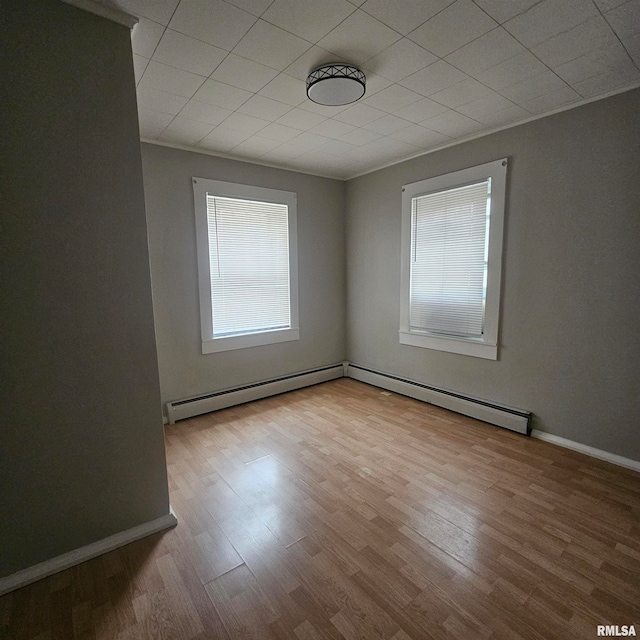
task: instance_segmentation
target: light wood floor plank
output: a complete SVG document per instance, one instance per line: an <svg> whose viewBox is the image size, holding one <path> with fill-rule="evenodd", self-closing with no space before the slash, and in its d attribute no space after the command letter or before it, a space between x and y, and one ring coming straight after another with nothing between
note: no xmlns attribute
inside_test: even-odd
<svg viewBox="0 0 640 640"><path fill-rule="evenodd" d="M343 379L183 421L166 428L166 442L171 502L180 522L176 529L146 538L0 598L0 640L221 640L252 639L515 640L582 639L596 636L596 624L640 625L640 474L347 379Z"/></svg>

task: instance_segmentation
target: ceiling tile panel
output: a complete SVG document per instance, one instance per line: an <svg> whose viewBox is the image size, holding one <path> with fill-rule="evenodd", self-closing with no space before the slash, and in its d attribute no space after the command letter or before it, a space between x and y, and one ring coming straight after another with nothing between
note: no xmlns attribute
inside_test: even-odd
<svg viewBox="0 0 640 640"><path fill-rule="evenodd" d="M137 100L139 108L148 109L176 116L189 100L186 97L154 89L148 86L142 86L137 88Z"/></svg>
<svg viewBox="0 0 640 640"><path fill-rule="evenodd" d="M241 130L249 135L251 135L265 128L270 123L266 120L239 113L240 112L234 112L227 118L225 120L223 124L228 128Z"/></svg>
<svg viewBox="0 0 640 640"><path fill-rule="evenodd" d="M318 46L313 46L302 55L284 70L286 74L290 75L300 80L305 81L310 71L324 64L335 62L336 55Z"/></svg>
<svg viewBox="0 0 640 640"><path fill-rule="evenodd" d="M368 97L380 91L393 84L393 82L377 74L367 71L369 72L365 72L366 80L366 96Z"/></svg>
<svg viewBox="0 0 640 640"><path fill-rule="evenodd" d="M241 106L238 108L238 112L244 114L262 118L273 122L291 110L292 106L255 94Z"/></svg>
<svg viewBox="0 0 640 640"><path fill-rule="evenodd" d="M522 104L522 107L531 113L538 113L552 110L568 103L579 100L581 97L575 90L567 86L538 97L526 102Z"/></svg>
<svg viewBox="0 0 640 640"><path fill-rule="evenodd" d="M306 146L298 142L298 138L297 137L283 143L274 150L274 152L283 155L285 155L290 158L295 158L303 155L319 147L321 145L317 145L313 147ZM329 142L330 138L322 137L322 144Z"/></svg>
<svg viewBox="0 0 640 640"><path fill-rule="evenodd" d="M503 28L498 27L459 49L446 57L446 61L455 67L468 74L473 75L492 67L525 51L524 47Z"/></svg>
<svg viewBox="0 0 640 640"><path fill-rule="evenodd" d="M573 87L582 97L589 98L599 96L615 91L640 85L640 73L636 67L622 71L608 72L574 84Z"/></svg>
<svg viewBox="0 0 640 640"><path fill-rule="evenodd" d="M275 0L262 17L269 22L313 43L317 42L339 24L348 16L355 11L355 7L344 0L324 0L320 3L316 0Z"/></svg>
<svg viewBox="0 0 640 640"><path fill-rule="evenodd" d="M569 84L574 84L602 74L618 72L619 73L635 69L635 66L622 45L617 42L610 46L590 52L561 65L555 69L556 73Z"/></svg>
<svg viewBox="0 0 640 640"><path fill-rule="evenodd" d="M546 66L532 54L528 50L482 72L477 73L475 77L484 84L495 90L499 90L534 77L548 70Z"/></svg>
<svg viewBox="0 0 640 640"><path fill-rule="evenodd" d="M364 158L372 157L380 161L391 161L397 158L414 156L422 151L422 149L414 145L392 138L382 138L376 141L358 148L349 154L355 157L360 156Z"/></svg>
<svg viewBox="0 0 640 640"><path fill-rule="evenodd" d="M374 132L363 128L356 128L344 135L340 136L340 140L341 140L355 146L361 146L372 142L380 138L380 134Z"/></svg>
<svg viewBox="0 0 640 640"><path fill-rule="evenodd" d="M363 103L375 108L379 109L388 113L392 113L399 109L422 99L421 95L397 84L394 84L364 100Z"/></svg>
<svg viewBox="0 0 640 640"><path fill-rule="evenodd" d="M364 63L364 70L370 70L394 82L398 81L422 69L436 61L437 57L407 38L403 38Z"/></svg>
<svg viewBox="0 0 640 640"><path fill-rule="evenodd" d="M276 121L280 124L304 131L308 130L319 124L327 119L326 117L315 113L303 110L298 108L294 108L283 115Z"/></svg>
<svg viewBox="0 0 640 640"><path fill-rule="evenodd" d="M326 36L318 42L319 46L339 56L340 60L351 63L361 64L382 51L402 37L396 32L361 10L357 10Z"/></svg>
<svg viewBox="0 0 640 640"><path fill-rule="evenodd" d="M233 148L234 153L238 153L250 158L253 157L258 157L277 147L280 143L277 141L257 135L255 135Z"/></svg>
<svg viewBox="0 0 640 640"><path fill-rule="evenodd" d="M469 76L442 60L440 60L420 71L416 72L398 83L403 86L412 90L424 96L429 96L458 82L465 80Z"/></svg>
<svg viewBox="0 0 640 640"><path fill-rule="evenodd" d="M391 134L392 138L417 146L424 148L428 148L445 144L452 141L450 137L426 128L420 125L415 124Z"/></svg>
<svg viewBox="0 0 640 640"><path fill-rule="evenodd" d="M330 140L323 145L317 148L318 152L324 153L332 155L342 155L347 153L351 151L356 148L356 145L353 145L340 140Z"/></svg>
<svg viewBox="0 0 640 640"><path fill-rule="evenodd" d="M367 168L371 167L378 166L385 161L385 154L382 147L378 144L379 140L355 149L347 155L348 158L357 162L363 163ZM386 143L387 138L384 139Z"/></svg>
<svg viewBox="0 0 640 640"><path fill-rule="evenodd" d="M459 138L479 131L483 126L476 121L452 110L449 111L429 119L422 123L425 127L452 138Z"/></svg>
<svg viewBox="0 0 640 640"><path fill-rule="evenodd" d="M195 145L213 129L213 125L191 120L177 116L168 126L158 138L163 141L179 144Z"/></svg>
<svg viewBox="0 0 640 640"><path fill-rule="evenodd" d="M262 16L266 9L271 5L273 0L224 0L227 2L257 17Z"/></svg>
<svg viewBox="0 0 640 640"><path fill-rule="evenodd" d="M502 96L496 93L478 99L456 108L456 111L481 122L486 122L485 118L490 115L497 112L516 107L513 102ZM519 109L524 118L527 114L521 109Z"/></svg>
<svg viewBox="0 0 640 640"><path fill-rule="evenodd" d="M291 140L291 143L298 145L307 149L313 149L319 147L329 141L331 139L308 131L300 133L300 134Z"/></svg>
<svg viewBox="0 0 640 640"><path fill-rule="evenodd" d="M349 124L345 122L341 122L335 119L328 119L310 129L310 132L319 135L334 139L339 139L356 129L355 125Z"/></svg>
<svg viewBox="0 0 640 640"><path fill-rule="evenodd" d="M217 68L210 78L252 92L257 92L277 76L278 72L274 69L231 53L227 57Z"/></svg>
<svg viewBox="0 0 640 640"><path fill-rule="evenodd" d="M334 117L334 119L342 122L356 126L362 126L377 119L387 114L379 110L362 103L358 103L349 107Z"/></svg>
<svg viewBox="0 0 640 640"><path fill-rule="evenodd" d="M353 174L354 170L359 171L364 171L364 169L360 169L361 164L355 161L348 156L344 156L338 157L334 156L331 164L329 168L324 170L321 175L325 175L333 176L344 179Z"/></svg>
<svg viewBox="0 0 640 640"><path fill-rule="evenodd" d="M401 118L388 114L363 126L366 129L382 135L389 135L407 127L411 125L411 123Z"/></svg>
<svg viewBox="0 0 640 640"><path fill-rule="evenodd" d="M475 119L491 128L507 125L515 122L524 120L530 116L529 112L522 108L516 105L511 106L501 110L497 110L474 117Z"/></svg>
<svg viewBox="0 0 640 640"><path fill-rule="evenodd" d="M601 11L608 11L614 8L627 3L630 0L594 0L595 3Z"/></svg>
<svg viewBox="0 0 640 640"><path fill-rule="evenodd" d="M612 29L601 16L596 16L573 28L549 39L534 47L532 51L541 61L553 68L577 58L593 50L616 44L618 40Z"/></svg>
<svg viewBox="0 0 640 640"><path fill-rule="evenodd" d="M309 157L309 154L305 154L296 159L296 165L300 167L303 171L306 171L320 175L325 175L329 173L340 175L340 171L337 171L335 165L335 157L325 154L319 157Z"/></svg>
<svg viewBox="0 0 640 640"><path fill-rule="evenodd" d="M327 118L332 117L343 111L349 107L349 105L334 106L319 105L306 98L306 91L305 93L305 99L299 106L300 109L321 115Z"/></svg>
<svg viewBox="0 0 640 640"><path fill-rule="evenodd" d="M234 129L228 126L223 123L216 128L198 143L198 147L200 147L214 151L225 152L229 151L249 138L251 134L239 129Z"/></svg>
<svg viewBox="0 0 640 640"><path fill-rule="evenodd" d="M598 15L598 10L591 0L544 0L529 10L505 23L504 27L525 46L530 48L587 20Z"/></svg>
<svg viewBox="0 0 640 640"><path fill-rule="evenodd" d="M233 112L204 102L192 99L188 103L181 111L179 115L185 118L209 124L213 126L217 126L229 116Z"/></svg>
<svg viewBox="0 0 640 640"><path fill-rule="evenodd" d="M541 0L473 0L479 6L498 22L502 23L524 12Z"/></svg>
<svg viewBox="0 0 640 640"><path fill-rule="evenodd" d="M193 99L201 101L230 110L235 110L254 95L250 92L213 79L207 79L193 97Z"/></svg>
<svg viewBox="0 0 640 640"><path fill-rule="evenodd" d="M606 19L621 40L626 49L635 62L638 67L640 67L640 2L637 0L631 0L604 14Z"/></svg>
<svg viewBox="0 0 640 640"><path fill-rule="evenodd" d="M259 94L274 100L282 102L291 106L297 106L306 100L306 92L305 83L298 79L283 73L277 76L260 90Z"/></svg>
<svg viewBox="0 0 640 640"><path fill-rule="evenodd" d="M424 0L395 0L391 3L387 0L368 0L360 7L366 12L397 31L405 35L414 30L442 10L451 4L455 0L432 0L428 2Z"/></svg>
<svg viewBox="0 0 640 640"><path fill-rule="evenodd" d="M135 54L133 54L133 58L134 70L136 84L139 83L149 62L149 59Z"/></svg>
<svg viewBox="0 0 640 640"><path fill-rule="evenodd" d="M492 90L474 79L469 78L431 95L432 100L448 107L455 108L481 98L485 98L494 94Z"/></svg>
<svg viewBox="0 0 640 640"><path fill-rule="evenodd" d="M140 82L139 86L145 88L150 88L191 98L204 82L205 77L159 63L152 60L150 61Z"/></svg>
<svg viewBox="0 0 640 640"><path fill-rule="evenodd" d="M151 139L156 139L164 130L173 119L174 116L156 111L142 108L138 108L138 113L140 128L140 133L142 138Z"/></svg>
<svg viewBox="0 0 640 640"><path fill-rule="evenodd" d="M263 63L275 69L282 70L288 66L303 53L311 47L310 43L262 20L258 20L251 28L234 49L234 53L259 63Z"/></svg>
<svg viewBox="0 0 640 640"><path fill-rule="evenodd" d="M308 149L302 146L297 145L293 143L286 142L284 143L278 143L277 147L263 155L262 158L266 159L272 162L277 162L281 160L288 160L299 157L308 151Z"/></svg>
<svg viewBox="0 0 640 640"><path fill-rule="evenodd" d="M168 28L161 39L153 56L153 60L204 76L209 76L223 60L228 53L224 50L184 35Z"/></svg>
<svg viewBox="0 0 640 640"><path fill-rule="evenodd" d="M447 111L447 107L428 98L424 98L419 101L396 111L395 115L414 123L418 123Z"/></svg>
<svg viewBox="0 0 640 640"><path fill-rule="evenodd" d="M423 25L410 33L408 37L416 43L440 57L446 56L498 26L496 22L470 0L458 0L432 18Z"/></svg>
<svg viewBox="0 0 640 640"><path fill-rule="evenodd" d="M296 137L300 132L300 130L276 123L271 123L261 130L260 135L268 138L282 142L286 142Z"/></svg>
<svg viewBox="0 0 640 640"><path fill-rule="evenodd" d="M532 78L503 89L499 92L507 98L515 103L520 104L551 92L566 87L565 82L557 75L551 71L546 71Z"/></svg>
<svg viewBox="0 0 640 640"><path fill-rule="evenodd" d="M222 0L181 0L170 22L169 27L184 34L229 51L234 47L249 30L256 20L256 17Z"/></svg>

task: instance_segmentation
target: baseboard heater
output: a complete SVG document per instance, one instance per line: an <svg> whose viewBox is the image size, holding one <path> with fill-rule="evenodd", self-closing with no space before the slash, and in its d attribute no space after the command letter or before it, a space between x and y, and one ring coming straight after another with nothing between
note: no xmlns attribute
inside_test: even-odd
<svg viewBox="0 0 640 640"><path fill-rule="evenodd" d="M390 391L416 399L514 431L521 434L531 435L531 413L526 411L500 405L447 390L437 388L411 380L380 372L357 365L349 363L346 374L349 377Z"/></svg>
<svg viewBox="0 0 640 640"><path fill-rule="evenodd" d="M169 424L173 424L177 421L221 409L275 395L343 377L345 368L342 363L305 371L267 380L181 400L166 403L165 408Z"/></svg>

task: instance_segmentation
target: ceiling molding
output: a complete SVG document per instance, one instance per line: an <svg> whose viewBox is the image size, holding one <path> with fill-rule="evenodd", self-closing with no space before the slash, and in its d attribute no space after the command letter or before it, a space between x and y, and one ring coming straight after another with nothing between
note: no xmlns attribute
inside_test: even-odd
<svg viewBox="0 0 640 640"><path fill-rule="evenodd" d="M110 4L104 4L96 0L61 0L65 3L120 24L125 26L131 30L139 21L138 18L124 11L118 7Z"/></svg>
<svg viewBox="0 0 640 640"><path fill-rule="evenodd" d="M299 168L271 163L262 162L258 159L253 159L202 148L192 147L169 142L141 137L140 142L152 145L165 147L188 152L193 153L230 160L243 163L295 173L344 182L350 178L340 178L333 175L324 174Z"/></svg>

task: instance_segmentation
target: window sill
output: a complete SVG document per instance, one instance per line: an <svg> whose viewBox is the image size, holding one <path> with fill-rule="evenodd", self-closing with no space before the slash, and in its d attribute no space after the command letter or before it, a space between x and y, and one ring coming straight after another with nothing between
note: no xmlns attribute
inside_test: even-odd
<svg viewBox="0 0 640 640"><path fill-rule="evenodd" d="M485 343L470 339L450 338L442 336L427 335L403 331L399 331L399 340L401 344L465 355L493 360L497 360L497 345L493 344Z"/></svg>
<svg viewBox="0 0 640 640"><path fill-rule="evenodd" d="M206 340L202 340L202 353L206 354L252 347L277 343L291 341L299 340L299 328L286 329L222 338Z"/></svg>

